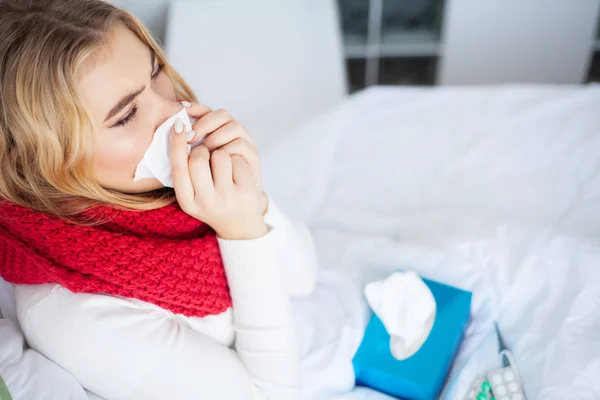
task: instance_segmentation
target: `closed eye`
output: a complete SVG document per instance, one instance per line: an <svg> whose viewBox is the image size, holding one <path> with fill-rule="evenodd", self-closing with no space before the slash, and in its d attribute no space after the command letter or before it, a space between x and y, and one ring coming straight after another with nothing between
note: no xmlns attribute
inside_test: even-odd
<svg viewBox="0 0 600 400"><path fill-rule="evenodd" d="M128 123L135 118L136 115L138 110L137 106L134 106L131 111L130 113L129 113L123 118L117 122L116 123L113 127L125 126Z"/></svg>
<svg viewBox="0 0 600 400"><path fill-rule="evenodd" d="M153 50L151 53L151 67L152 69L151 78L154 79L158 77L163 69L165 65L163 63L157 62L156 54ZM156 68L155 66L156 63Z"/></svg>
<svg viewBox="0 0 600 400"><path fill-rule="evenodd" d="M156 68L154 73L151 75L152 79L156 79L160 74L163 70L165 66L164 64L159 63Z"/></svg>

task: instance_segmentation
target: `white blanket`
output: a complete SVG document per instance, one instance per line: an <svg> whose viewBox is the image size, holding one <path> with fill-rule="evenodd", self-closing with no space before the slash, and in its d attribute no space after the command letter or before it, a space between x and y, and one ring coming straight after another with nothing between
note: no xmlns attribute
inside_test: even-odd
<svg viewBox="0 0 600 400"><path fill-rule="evenodd" d="M600 399L600 273L600 87L546 87L502 86L498 87L417 89L405 88L372 88L282 139L263 154L266 186L285 210L307 220L314 233L324 268L340 270L362 283L381 278L396 268L414 269L424 276L474 291L473 319L442 398L461 399L474 376L499 365L498 346L492 323L497 321L509 348L513 351L529 399ZM343 398L380 398L372 393L359 391ZM333 325L344 326L344 318L321 321L331 331Z"/></svg>

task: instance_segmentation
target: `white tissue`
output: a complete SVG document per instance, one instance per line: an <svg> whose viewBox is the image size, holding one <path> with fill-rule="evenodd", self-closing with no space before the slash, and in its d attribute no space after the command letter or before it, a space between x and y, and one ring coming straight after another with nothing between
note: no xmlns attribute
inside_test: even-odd
<svg viewBox="0 0 600 400"><path fill-rule="evenodd" d="M415 354L421 347L431 332L436 315L436 302L429 288L415 272L409 271L407 272L397 272L391 275L387 279L367 284L365 288L365 295L372 310L379 317L390 336L390 349L393 356L399 360L403 360Z"/></svg>
<svg viewBox="0 0 600 400"><path fill-rule="evenodd" d="M151 143L137 167L135 172L134 181L136 182L142 179L149 178L155 178L161 182L165 187L173 187L173 183L171 173L170 150L170 137L175 120L179 117L184 123L184 133L189 131L194 120L189 118L185 106L184 108L161 124L155 132ZM194 147L200 144L203 141L197 141L192 145L188 145L188 153Z"/></svg>

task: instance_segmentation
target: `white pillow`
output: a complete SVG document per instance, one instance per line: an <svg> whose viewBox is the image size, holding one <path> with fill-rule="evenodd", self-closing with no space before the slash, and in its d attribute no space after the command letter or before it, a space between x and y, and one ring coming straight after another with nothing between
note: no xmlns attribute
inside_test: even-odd
<svg viewBox="0 0 600 400"><path fill-rule="evenodd" d="M17 323L16 318L14 299L14 290L12 286L0 278L0 375L4 380L14 400L37 400L42 399L55 400L87 400L88 396L72 375L39 353L27 347L23 334Z"/></svg>

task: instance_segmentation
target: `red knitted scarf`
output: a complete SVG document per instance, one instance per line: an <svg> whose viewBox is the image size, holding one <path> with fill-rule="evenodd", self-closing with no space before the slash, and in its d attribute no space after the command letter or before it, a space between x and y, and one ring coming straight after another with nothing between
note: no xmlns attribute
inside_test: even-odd
<svg viewBox="0 0 600 400"><path fill-rule="evenodd" d="M206 225L188 216L175 204L151 211L120 211L106 207L96 207L93 214L106 222L96 226L81 226L10 203L0 202L0 274L5 280L17 284L57 283L74 292L101 293L139 299L180 314L202 317L221 313L231 306L231 299L215 233Z"/></svg>

